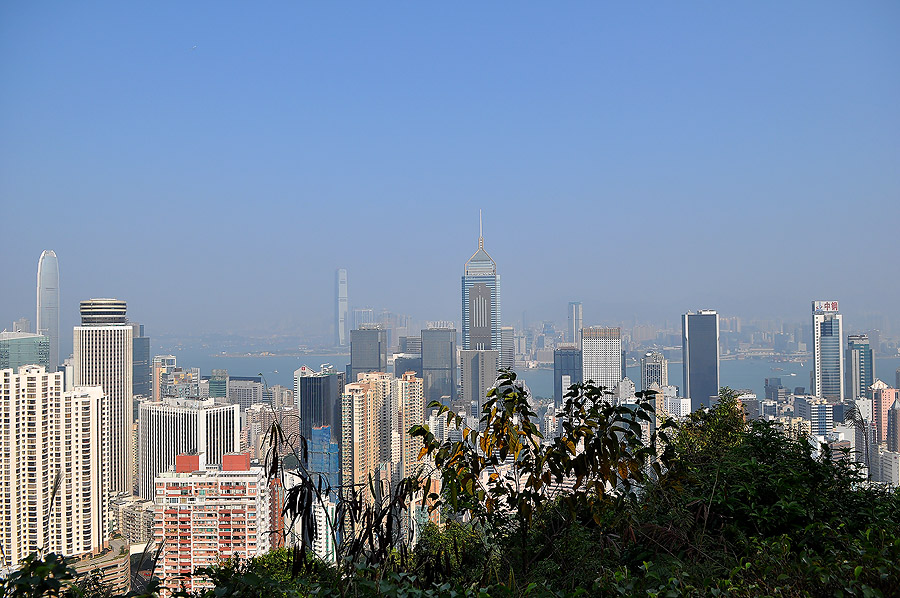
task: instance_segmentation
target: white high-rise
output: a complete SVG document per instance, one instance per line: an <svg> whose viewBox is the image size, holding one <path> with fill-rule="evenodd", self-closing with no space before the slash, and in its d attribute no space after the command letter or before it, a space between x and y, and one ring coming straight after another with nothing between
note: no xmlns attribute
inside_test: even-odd
<svg viewBox="0 0 900 598"><path fill-rule="evenodd" d="M833 402L838 402L844 399L844 373L842 316L839 312L839 303L835 301L812 301L812 319L814 346L813 394L818 397L827 399Z"/></svg>
<svg viewBox="0 0 900 598"><path fill-rule="evenodd" d="M59 282L58 261L55 252L51 250L44 250L39 259L37 278L37 332L46 336L50 339L49 372L56 371L59 362Z"/></svg>
<svg viewBox="0 0 900 598"><path fill-rule="evenodd" d="M170 398L159 402L145 402L140 405L138 431L139 495L146 500L153 500L154 478L175 465L177 454L199 454L201 468L211 465L221 465L223 455L240 450L240 413L238 405L216 403L214 399L196 400Z"/></svg>
<svg viewBox="0 0 900 598"><path fill-rule="evenodd" d="M585 382L592 381L597 385L612 391L624 377L624 371L621 338L621 330L618 326L613 328L597 327L585 327L582 331L582 360L583 378Z"/></svg>
<svg viewBox="0 0 900 598"><path fill-rule="evenodd" d="M98 387L79 388L66 392L63 388L63 373L48 373L43 366L23 366L16 371L8 369L0 371L0 519L0 564L6 567L13 566L30 553L42 549L70 556L76 556L103 548L108 539L104 505L104 449L101 430L103 417L102 390ZM57 475L61 481L54 498L53 487Z"/></svg>
<svg viewBox="0 0 900 598"><path fill-rule="evenodd" d="M74 386L101 386L105 395L104 411L107 415L103 429L109 449L108 469L109 473L109 493L132 492L132 422L133 332L125 317L126 303L115 299L93 299L81 302L81 313L82 325L74 327Z"/></svg>
<svg viewBox="0 0 900 598"><path fill-rule="evenodd" d="M566 341L580 347L581 343L581 337L583 325L583 308L581 302L572 302L568 303L567 318Z"/></svg>

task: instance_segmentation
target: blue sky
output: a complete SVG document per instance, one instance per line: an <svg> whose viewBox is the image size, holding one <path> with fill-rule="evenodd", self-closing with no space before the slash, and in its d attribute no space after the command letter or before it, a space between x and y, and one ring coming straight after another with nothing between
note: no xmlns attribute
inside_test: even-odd
<svg viewBox="0 0 900 598"><path fill-rule="evenodd" d="M319 334L331 323L333 268L349 267L351 304L384 307L422 319L459 319L459 275L477 242L477 210L484 209L486 244L502 275L504 321L514 323L527 308L531 317L563 320L567 301L584 301L586 325L631 318L675 321L685 310L713 306L723 313L805 320L813 298L838 298L846 314L889 313L898 303L900 184L900 4L895 2L469 3L243 3L193 2L65 3L4 2L0 8L0 192L5 273L0 302L0 319L33 316L36 263L42 249L55 249L60 262L63 330L74 323L78 299L110 295L128 300L130 316L158 332L296 329Z"/></svg>

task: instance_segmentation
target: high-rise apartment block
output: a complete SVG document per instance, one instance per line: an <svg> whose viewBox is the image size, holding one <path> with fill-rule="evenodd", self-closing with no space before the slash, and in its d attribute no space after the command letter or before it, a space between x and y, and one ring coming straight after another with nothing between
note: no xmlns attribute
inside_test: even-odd
<svg viewBox="0 0 900 598"><path fill-rule="evenodd" d="M24 332L12 332L2 331L0 335L0 370L9 368L15 370L24 365L42 365L50 371L50 338L44 335Z"/></svg>
<svg viewBox="0 0 900 598"><path fill-rule="evenodd" d="M155 502L154 539L163 548L155 570L166 595L184 585L188 591L214 587L210 581L193 574L197 568L211 566L231 558L246 560L265 553L272 547L272 513L278 506L273 504L272 493L263 467L251 467L248 454L228 454L223 456L221 468L203 467L199 455L177 455L174 467L155 478L153 497Z"/></svg>
<svg viewBox="0 0 900 598"><path fill-rule="evenodd" d="M872 386L873 424L876 430L876 442L878 444L887 442L888 428L888 419L889 413L896 402L900 401L900 390L888 387L884 382L878 380Z"/></svg>
<svg viewBox="0 0 900 598"><path fill-rule="evenodd" d="M378 324L368 324L351 331L351 358L348 367L348 382L356 382L360 373L375 372L387 372L387 353L388 345L386 331Z"/></svg>
<svg viewBox="0 0 900 598"><path fill-rule="evenodd" d="M853 399L869 396L869 388L875 381L875 365L874 354L868 336L864 334L858 335L849 335L845 357L845 369L846 379L845 390L848 398Z"/></svg>
<svg viewBox="0 0 900 598"><path fill-rule="evenodd" d="M72 556L101 550L108 540L105 499L107 457L102 432L105 405L100 387L79 387L67 392L63 390L63 373L49 372L42 366L23 366L16 371L9 369L0 370L0 519L0 565L10 568L34 551L44 550ZM53 495L54 480L59 475L59 490Z"/></svg>
<svg viewBox="0 0 900 598"><path fill-rule="evenodd" d="M697 313L689 312L682 316L683 382L683 395L691 399L692 411L702 407L709 408L717 399L719 391L719 320L716 310L701 310Z"/></svg>
<svg viewBox="0 0 900 598"><path fill-rule="evenodd" d="M51 250L44 250L39 259L37 278L37 333L47 336L50 343L49 362L48 371L55 371L60 363L59 352L59 282L58 260L55 252Z"/></svg>
<svg viewBox="0 0 900 598"><path fill-rule="evenodd" d="M812 301L812 310L813 342L814 348L814 367L812 379L813 386L812 393L816 396L827 399L832 402L841 402L844 397L844 375L842 316L839 312L839 305L837 301Z"/></svg>
<svg viewBox="0 0 900 598"><path fill-rule="evenodd" d="M201 401L170 398L159 402L145 402L140 405L138 429L139 495L146 500L153 500L154 477L174 466L177 454L195 454L199 456L201 469L208 465L221 465L223 455L240 450L240 415L238 405L218 404L211 399Z"/></svg>
<svg viewBox="0 0 900 598"><path fill-rule="evenodd" d="M457 332L455 328L449 327L429 328L421 330L421 348L424 391L426 405L433 401L439 401L446 400L448 405L454 403L457 399Z"/></svg>
<svg viewBox="0 0 900 598"><path fill-rule="evenodd" d="M336 269L335 276L335 297L334 318L335 336L334 343L336 347L346 347L349 341L349 323L348 280L347 269Z"/></svg>
<svg viewBox="0 0 900 598"><path fill-rule="evenodd" d="M583 371L582 350L574 345L559 345L554 351L554 407L558 409L563 405L565 395L571 385L581 383L583 379Z"/></svg>
<svg viewBox="0 0 900 598"><path fill-rule="evenodd" d="M583 326L583 311L581 302L569 302L567 312L567 320L566 339L567 343L573 344L577 347L581 347L581 337Z"/></svg>
<svg viewBox="0 0 900 598"><path fill-rule="evenodd" d="M496 384L499 362L499 352L495 350L464 350L460 350L460 361L462 400L468 409L468 413L477 420L481 418L482 405L485 401L488 390Z"/></svg>
<svg viewBox="0 0 900 598"><path fill-rule="evenodd" d="M611 392L625 376L624 355L622 350L621 329L617 327L608 328L604 327L587 327L582 330L582 359L583 371L582 378L585 382L592 381L598 386L602 386Z"/></svg>
<svg viewBox="0 0 900 598"><path fill-rule="evenodd" d="M421 439L412 437L407 433L412 426L424 424L425 419L424 388L422 379L415 376L412 372L407 372L392 381L392 404L390 408L396 419L396 424L393 431L392 446L392 462L397 463L397 469L400 477L407 477L413 474L416 468L420 463L418 455L423 445Z"/></svg>
<svg viewBox="0 0 900 598"><path fill-rule="evenodd" d="M105 396L105 421L103 427L109 449L109 460L108 465L110 476L109 493L132 492L132 462L131 457L133 412L132 408L133 372L133 330L126 320L126 302L114 299L92 299L80 302L81 326L74 327L74 386L101 386Z"/></svg>
<svg viewBox="0 0 900 598"><path fill-rule="evenodd" d="M648 390L651 384L655 383L662 387L668 385L668 364L667 360L662 353L656 352L647 352L641 359L641 390Z"/></svg>
<svg viewBox="0 0 900 598"><path fill-rule="evenodd" d="M467 350L501 350L502 344L500 333L501 307L500 300L500 277L497 273L496 264L484 249L484 238L480 230L477 250L466 263L462 283L462 349Z"/></svg>

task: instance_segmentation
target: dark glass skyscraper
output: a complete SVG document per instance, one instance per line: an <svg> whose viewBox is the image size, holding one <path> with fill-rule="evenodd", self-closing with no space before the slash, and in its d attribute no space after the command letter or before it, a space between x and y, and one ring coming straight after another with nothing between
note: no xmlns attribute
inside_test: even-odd
<svg viewBox="0 0 900 598"><path fill-rule="evenodd" d="M145 336L144 331L144 326L140 324L132 323L133 335L132 343L133 365L132 387L134 396L152 397L151 374L151 358L150 337Z"/></svg>
<svg viewBox="0 0 900 598"><path fill-rule="evenodd" d="M690 398L692 411L702 407L709 408L719 393L719 328L718 315L715 310L701 310L697 313L689 312L682 317L683 367L684 396Z"/></svg>
<svg viewBox="0 0 900 598"><path fill-rule="evenodd" d="M448 396L451 404L457 400L457 387L456 383L457 371L457 331L453 328L430 328L421 331L422 363L422 374L424 382L424 397L426 405L435 400L440 401L442 397Z"/></svg>
<svg viewBox="0 0 900 598"><path fill-rule="evenodd" d="M312 371L307 368L301 368L295 371L294 376L296 398L300 417L300 434L309 441L312 437L312 432L315 427L322 426L330 426L331 440L340 444L342 419L341 408L341 400L344 387L344 376L342 372L327 368L317 372Z"/></svg>
<svg viewBox="0 0 900 598"><path fill-rule="evenodd" d="M563 345L554 350L554 405L557 409L561 407L563 403L563 398L569 386L582 382L582 350L573 345L569 346Z"/></svg>
<svg viewBox="0 0 900 598"><path fill-rule="evenodd" d="M867 397L871 398L869 388L875 382L874 355L867 335L849 335L845 361L846 379L846 388L847 398L855 399Z"/></svg>
<svg viewBox="0 0 900 598"><path fill-rule="evenodd" d="M387 372L387 342L386 331L378 325L365 325L360 329L352 330L350 335L351 347L351 358L348 370L349 378L347 382L351 383L357 380L358 374L369 372Z"/></svg>

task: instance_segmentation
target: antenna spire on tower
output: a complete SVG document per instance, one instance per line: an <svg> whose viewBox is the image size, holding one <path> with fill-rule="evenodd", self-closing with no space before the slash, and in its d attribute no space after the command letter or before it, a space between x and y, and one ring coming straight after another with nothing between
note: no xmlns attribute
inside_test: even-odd
<svg viewBox="0 0 900 598"><path fill-rule="evenodd" d="M479 248L483 250L483 234L482 215L482 211L480 208L479 213Z"/></svg>

